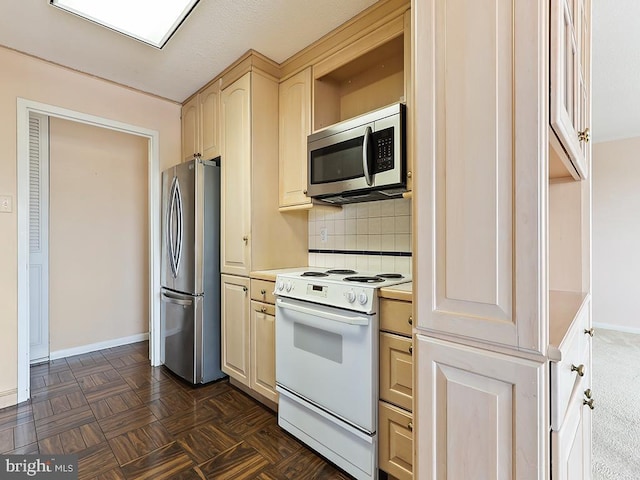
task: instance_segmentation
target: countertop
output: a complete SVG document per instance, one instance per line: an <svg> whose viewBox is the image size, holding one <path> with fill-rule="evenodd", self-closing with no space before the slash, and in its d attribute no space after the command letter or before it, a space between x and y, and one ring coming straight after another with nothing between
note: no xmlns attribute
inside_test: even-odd
<svg viewBox="0 0 640 480"><path fill-rule="evenodd" d="M407 282L409 283L405 283L393 286L381 288L379 292L379 297L382 298L392 299L406 301L412 301L413 297L412 282Z"/></svg>
<svg viewBox="0 0 640 480"><path fill-rule="evenodd" d="M299 266L300 267L285 268L269 270L252 271L249 278L275 282L277 274L281 273L285 273L298 271L302 269L313 269L313 267Z"/></svg>

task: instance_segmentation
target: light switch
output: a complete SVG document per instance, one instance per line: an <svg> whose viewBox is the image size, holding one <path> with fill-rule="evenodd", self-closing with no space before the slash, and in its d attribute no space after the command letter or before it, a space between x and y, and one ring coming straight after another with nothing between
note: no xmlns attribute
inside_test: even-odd
<svg viewBox="0 0 640 480"><path fill-rule="evenodd" d="M0 213L11 213L12 211L12 196L8 196L4 195L6 196L0 196Z"/></svg>

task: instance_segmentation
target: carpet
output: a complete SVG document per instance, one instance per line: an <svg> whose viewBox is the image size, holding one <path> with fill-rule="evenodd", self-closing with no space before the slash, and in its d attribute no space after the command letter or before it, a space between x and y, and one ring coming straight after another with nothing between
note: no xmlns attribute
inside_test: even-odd
<svg viewBox="0 0 640 480"><path fill-rule="evenodd" d="M593 338L592 359L593 376L592 380L595 405L592 428L593 438L593 480L640 480L640 335L609 330L597 329Z"/></svg>

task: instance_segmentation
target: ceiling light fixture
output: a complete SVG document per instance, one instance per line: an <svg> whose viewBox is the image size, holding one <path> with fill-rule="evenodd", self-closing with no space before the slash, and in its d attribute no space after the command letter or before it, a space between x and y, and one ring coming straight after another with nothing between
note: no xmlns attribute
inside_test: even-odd
<svg viewBox="0 0 640 480"><path fill-rule="evenodd" d="M158 48L162 48L200 0L90 0L50 0L50 4L98 24Z"/></svg>

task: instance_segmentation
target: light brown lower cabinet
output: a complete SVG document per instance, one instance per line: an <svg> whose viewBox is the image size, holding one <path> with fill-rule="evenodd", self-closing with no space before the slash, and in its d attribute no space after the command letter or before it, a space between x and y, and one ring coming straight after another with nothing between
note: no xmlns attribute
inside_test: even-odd
<svg viewBox="0 0 640 480"><path fill-rule="evenodd" d="M379 469L387 473L390 479L405 480L413 480L413 348L411 336L412 314L412 303L393 299L381 299L380 303L379 372L379 414L378 463Z"/></svg>
<svg viewBox="0 0 640 480"><path fill-rule="evenodd" d="M413 425L412 415L406 411L380 400L379 405L379 467L389 474L399 480L408 480L413 478Z"/></svg>
<svg viewBox="0 0 640 480"><path fill-rule="evenodd" d="M272 401L277 403L278 395L275 389L275 306L261 302L251 301L251 362L250 387L255 391Z"/></svg>

